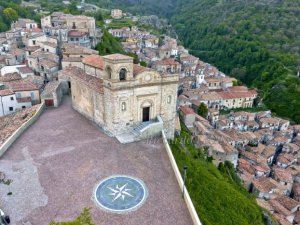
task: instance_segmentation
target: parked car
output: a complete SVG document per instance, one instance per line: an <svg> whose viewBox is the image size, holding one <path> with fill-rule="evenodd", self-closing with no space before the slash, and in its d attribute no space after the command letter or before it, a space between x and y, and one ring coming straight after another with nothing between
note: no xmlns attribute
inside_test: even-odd
<svg viewBox="0 0 300 225"><path fill-rule="evenodd" d="M6 225L10 224L10 219L8 215L6 215L0 208L0 225Z"/></svg>

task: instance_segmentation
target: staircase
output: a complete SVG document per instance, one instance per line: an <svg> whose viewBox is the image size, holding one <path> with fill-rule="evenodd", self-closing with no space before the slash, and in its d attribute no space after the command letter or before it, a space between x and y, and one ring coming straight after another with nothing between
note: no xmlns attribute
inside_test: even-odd
<svg viewBox="0 0 300 225"><path fill-rule="evenodd" d="M158 125L161 130L163 126L163 123L161 119L160 118L156 121L152 121L144 122L139 125L136 127L130 132L121 134L116 136L117 140L121 143L125 144L127 143L131 143L142 139L146 137L143 136L143 132L147 131L145 130L153 129L153 127Z"/></svg>
<svg viewBox="0 0 300 225"><path fill-rule="evenodd" d="M132 132L134 135L139 136L142 130L148 126L148 125L152 123L151 121L147 121L149 122L145 122L141 123L138 127L134 128L134 130Z"/></svg>

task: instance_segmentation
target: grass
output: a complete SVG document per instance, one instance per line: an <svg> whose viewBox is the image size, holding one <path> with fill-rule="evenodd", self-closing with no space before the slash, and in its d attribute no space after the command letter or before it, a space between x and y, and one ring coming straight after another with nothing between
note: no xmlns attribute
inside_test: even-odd
<svg viewBox="0 0 300 225"><path fill-rule="evenodd" d="M243 111L252 113L257 112L269 110L267 107L263 106L262 107L258 107L244 108L237 108L226 110L220 110L220 114L223 115L230 113L231 111L238 112Z"/></svg>
<svg viewBox="0 0 300 225"><path fill-rule="evenodd" d="M130 19L119 19L117 20L113 20L112 23L108 24L108 28L117 29L125 27L131 27L136 25L137 24Z"/></svg>

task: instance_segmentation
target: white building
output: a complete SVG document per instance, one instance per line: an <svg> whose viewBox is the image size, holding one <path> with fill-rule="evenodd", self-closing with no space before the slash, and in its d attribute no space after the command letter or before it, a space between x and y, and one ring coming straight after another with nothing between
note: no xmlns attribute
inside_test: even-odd
<svg viewBox="0 0 300 225"><path fill-rule="evenodd" d="M0 90L0 116L4 116L12 113L16 111L17 110L31 107L32 106L31 99L29 98L21 98L17 99L15 95L15 93L10 90L6 89L7 90Z"/></svg>

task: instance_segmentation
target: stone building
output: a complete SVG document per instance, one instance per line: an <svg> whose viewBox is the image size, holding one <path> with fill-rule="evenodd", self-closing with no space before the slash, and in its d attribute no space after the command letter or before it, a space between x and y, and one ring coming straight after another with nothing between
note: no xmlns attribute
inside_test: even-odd
<svg viewBox="0 0 300 225"><path fill-rule="evenodd" d="M149 136L158 135L163 128L168 138L173 138L175 128L176 98L179 76L160 73L150 69L134 64L132 57L119 54L103 56L88 56L89 60L83 60L83 68L68 67L61 71L59 75L59 80L63 83L63 87L65 94L71 90L73 108L100 126L112 136L118 136L132 133L139 137L144 132Z"/></svg>
<svg viewBox="0 0 300 225"><path fill-rule="evenodd" d="M123 14L122 10L118 9L112 9L111 12L111 17L114 19L121 19L123 15Z"/></svg>

